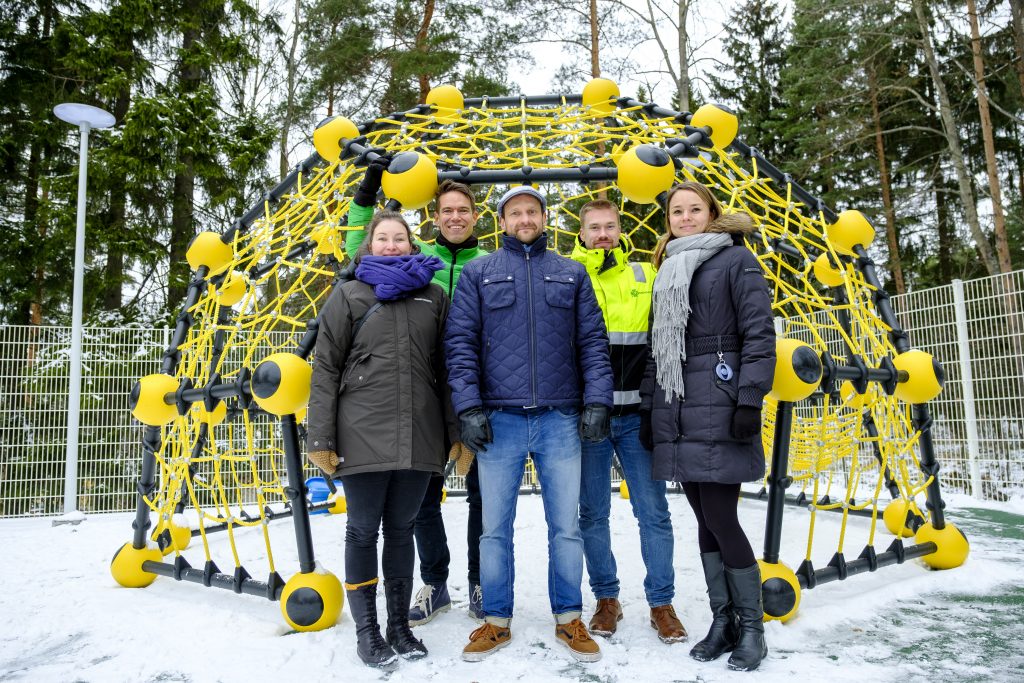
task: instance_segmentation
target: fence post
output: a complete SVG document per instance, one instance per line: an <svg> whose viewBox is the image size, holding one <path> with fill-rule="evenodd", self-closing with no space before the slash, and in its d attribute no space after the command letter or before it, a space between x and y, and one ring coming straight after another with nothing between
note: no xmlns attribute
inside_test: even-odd
<svg viewBox="0 0 1024 683"><path fill-rule="evenodd" d="M952 282L960 367L963 386L964 411L967 442L968 461L970 469L972 496L977 499L983 499L983 492L979 464L979 442L973 385L967 317L963 281L955 278Z"/></svg>

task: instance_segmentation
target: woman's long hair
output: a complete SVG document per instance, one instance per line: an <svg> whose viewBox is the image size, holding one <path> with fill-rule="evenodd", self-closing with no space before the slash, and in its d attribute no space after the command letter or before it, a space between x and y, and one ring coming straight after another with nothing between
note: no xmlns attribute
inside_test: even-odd
<svg viewBox="0 0 1024 683"><path fill-rule="evenodd" d="M362 243L354 256L353 260L358 263L363 256L371 255L371 251L374 232L377 226L385 220L393 220L403 225L408 235L412 248L411 254L418 254L421 250L413 235L411 228L406 220L400 212L386 209L376 212L366 227L366 235Z"/></svg>
<svg viewBox="0 0 1024 683"><path fill-rule="evenodd" d="M700 183L692 181L684 181L673 186L668 192L665 199L663 208L665 216L665 233L659 238L654 250L652 260L655 267L659 269L664 260L668 242L675 238L671 231L670 224L669 208L672 197L678 192L685 190L693 192L703 201L707 204L710 215L708 222L708 226L724 214L720 203L707 187Z"/></svg>

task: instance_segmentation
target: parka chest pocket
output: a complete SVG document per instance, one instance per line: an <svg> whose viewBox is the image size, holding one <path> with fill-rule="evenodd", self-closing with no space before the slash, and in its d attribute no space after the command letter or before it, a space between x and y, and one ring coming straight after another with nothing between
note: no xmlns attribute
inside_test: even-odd
<svg viewBox="0 0 1024 683"><path fill-rule="evenodd" d="M563 308L573 308L576 288L576 278L571 275L552 274L544 276L544 293L546 302L552 306Z"/></svg>
<svg viewBox="0 0 1024 683"><path fill-rule="evenodd" d="M346 365L339 387L339 394L343 392L348 387L353 386L357 386L364 383L369 373L368 361L372 358L372 352L366 352L355 358Z"/></svg>
<svg viewBox="0 0 1024 683"><path fill-rule="evenodd" d="M515 301L515 283L513 275L503 275L499 274L483 277L481 290L485 309L497 309L513 305Z"/></svg>

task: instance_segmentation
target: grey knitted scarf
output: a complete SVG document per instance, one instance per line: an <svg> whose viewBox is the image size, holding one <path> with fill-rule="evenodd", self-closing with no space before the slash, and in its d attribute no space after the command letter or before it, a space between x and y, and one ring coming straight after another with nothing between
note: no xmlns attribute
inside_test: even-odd
<svg viewBox="0 0 1024 683"><path fill-rule="evenodd" d="M665 392L667 402L673 395L681 399L684 395L683 366L685 359L685 333L690 312L689 289L694 272L699 266L724 248L733 244L731 235L722 233L701 233L669 241L666 248L666 258L657 274L653 290L654 321L652 331L652 351L657 364L657 382Z"/></svg>

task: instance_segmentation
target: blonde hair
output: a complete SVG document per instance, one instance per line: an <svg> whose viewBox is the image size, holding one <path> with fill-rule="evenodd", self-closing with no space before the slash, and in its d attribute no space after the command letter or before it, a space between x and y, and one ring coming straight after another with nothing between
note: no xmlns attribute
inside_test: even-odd
<svg viewBox="0 0 1024 683"><path fill-rule="evenodd" d="M391 220L400 223L405 229L412 247L411 254L417 254L421 251L419 245L415 240L411 229L408 223L400 212L385 209L375 213L373 217L366 227L366 234L362 243L356 253L353 260L357 262L364 256L371 254L373 235L376 228L379 224L386 220Z"/></svg>
<svg viewBox="0 0 1024 683"><path fill-rule="evenodd" d="M710 214L706 231L711 224L723 215L723 210L720 203L707 187L700 183L692 181L684 181L673 186L668 192L664 200L665 232L657 241L652 258L652 263L659 269L665 258L665 251L669 242L676 237L671 232L668 210L673 196L680 191L690 191L696 194L707 206Z"/></svg>

